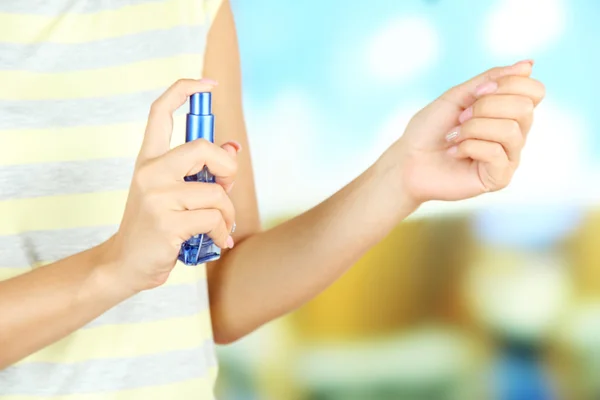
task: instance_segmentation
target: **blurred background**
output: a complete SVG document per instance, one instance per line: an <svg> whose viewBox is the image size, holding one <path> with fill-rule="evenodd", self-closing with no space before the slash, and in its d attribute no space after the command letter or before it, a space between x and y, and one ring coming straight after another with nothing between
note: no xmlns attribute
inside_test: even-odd
<svg viewBox="0 0 600 400"><path fill-rule="evenodd" d="M462 203L428 203L358 262L342 279L293 314L267 325L241 341L218 349L221 366L218 393L225 400L282 399L296 400L474 399L527 400L600 398L600 150L600 119L595 96L599 89L600 2L589 0L497 0L323 1L233 0L241 46L246 114L256 174L261 212L265 227L273 226L319 203L365 169L400 135L412 114L453 85L494 66L514 63L522 58L535 58L534 77L546 83L547 97L538 110L520 169L509 189ZM354 123L356 114L371 115L372 126ZM285 190L272 182L287 182Z"/></svg>

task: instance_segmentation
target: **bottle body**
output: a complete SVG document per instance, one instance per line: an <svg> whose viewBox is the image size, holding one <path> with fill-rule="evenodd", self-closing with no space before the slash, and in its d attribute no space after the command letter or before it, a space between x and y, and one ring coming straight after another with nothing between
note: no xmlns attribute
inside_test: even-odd
<svg viewBox="0 0 600 400"><path fill-rule="evenodd" d="M202 139L214 142L214 116L211 109L211 94L207 92L193 94L190 98L190 111L187 115L186 128L186 142ZM219 259L221 254L221 250L212 240L207 234L198 234L185 241L181 246L178 259L185 264L193 266ZM206 166L196 175L184 177L185 182L194 182L215 183L215 179Z"/></svg>
<svg viewBox="0 0 600 400"><path fill-rule="evenodd" d="M207 234L200 234L192 237L182 244L180 250L178 259L187 265L196 265L216 260L220 258L221 250L212 240ZM206 166L205 166L202 171L195 175L185 177L184 180L188 182L198 182L215 183L215 177L211 174Z"/></svg>

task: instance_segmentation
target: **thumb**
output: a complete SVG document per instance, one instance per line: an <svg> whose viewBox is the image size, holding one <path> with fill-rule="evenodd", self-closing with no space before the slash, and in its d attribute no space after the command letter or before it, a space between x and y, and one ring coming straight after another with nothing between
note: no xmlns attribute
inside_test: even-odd
<svg viewBox="0 0 600 400"><path fill-rule="evenodd" d="M528 76L532 73L533 60L525 60L516 63L510 66L499 67L493 68L459 85L455 86L442 95L441 98L465 109L472 105L476 99L475 90L481 85L489 81L493 81L507 75Z"/></svg>

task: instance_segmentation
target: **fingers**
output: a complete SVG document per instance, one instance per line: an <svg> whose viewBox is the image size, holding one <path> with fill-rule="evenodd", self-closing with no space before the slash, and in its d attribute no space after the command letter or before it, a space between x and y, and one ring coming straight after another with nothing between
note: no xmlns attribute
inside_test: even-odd
<svg viewBox="0 0 600 400"><path fill-rule="evenodd" d="M521 152L524 145L524 139L519 124L515 120L511 119L477 118L472 118L454 129L446 136L446 140L451 143L458 144L473 139L499 143L504 149L509 160L515 162L519 162Z"/></svg>
<svg viewBox="0 0 600 400"><path fill-rule="evenodd" d="M533 117L534 103L529 97L505 94L503 95L498 95L483 96L460 114L459 121L461 124L472 118L487 118L510 119L515 120L520 126L522 132L527 133L532 125Z"/></svg>
<svg viewBox="0 0 600 400"><path fill-rule="evenodd" d="M490 81L495 81L507 75L513 75L527 77L531 74L533 62L529 60L525 60L517 63L511 66L493 68L475 77L470 80L452 88L442 95L442 99L453 103L462 109L469 107L476 99L475 91L480 86Z"/></svg>
<svg viewBox="0 0 600 400"><path fill-rule="evenodd" d="M207 234L220 248L224 249L233 247L233 240L229 238L231 230L228 228L219 210L210 209L204 210L182 211L175 213L173 224L179 227L181 234L180 238L182 242L193 236L200 234Z"/></svg>
<svg viewBox="0 0 600 400"><path fill-rule="evenodd" d="M530 98L535 106L536 106L542 101L545 96L545 86L540 82L534 79L527 77L511 75L512 76L504 76L496 81L497 87L495 91L496 94L503 94L518 95Z"/></svg>
<svg viewBox="0 0 600 400"><path fill-rule="evenodd" d="M232 230L235 219L235 209L233 204L223 187L211 183L191 182L186 182L177 184L165 193L171 200L169 208L178 211L206 209L214 209L220 211L222 220L224 221L228 231Z"/></svg>
<svg viewBox="0 0 600 400"><path fill-rule="evenodd" d="M465 159L469 158L477 162L472 164L473 168L478 168L477 174L480 178L482 186L484 191L494 191L502 189L508 185L514 172L503 146L499 143L474 139L470 139L450 148L448 152L451 156L460 159Z"/></svg>
<svg viewBox="0 0 600 400"><path fill-rule="evenodd" d="M199 139L181 145L168 152L156 160L156 169L167 174L167 179L180 180L185 176L193 175L197 173L207 166L210 172L216 177L218 182L225 187L233 183L237 173L237 162L235 158L231 156L229 151L203 139Z"/></svg>
<svg viewBox="0 0 600 400"><path fill-rule="evenodd" d="M230 233L233 229L235 218L235 208L228 195L220 185L210 183L192 182L182 182L165 188L152 190L146 194L144 203L146 208L152 215L157 215L163 230L167 232L173 232L182 242L197 234L209 234L220 247L224 246Z"/></svg>
<svg viewBox="0 0 600 400"><path fill-rule="evenodd" d="M199 80L187 79L180 79L171 86L152 104L149 115L145 134L139 157L142 160L147 160L161 155L169 151L173 124L172 116L173 112L186 102L188 97L194 93L210 91L217 83L208 79Z"/></svg>

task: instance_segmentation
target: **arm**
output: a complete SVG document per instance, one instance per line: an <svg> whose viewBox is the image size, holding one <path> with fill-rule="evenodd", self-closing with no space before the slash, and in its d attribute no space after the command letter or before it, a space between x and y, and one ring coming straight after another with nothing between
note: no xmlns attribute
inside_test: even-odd
<svg viewBox="0 0 600 400"><path fill-rule="evenodd" d="M523 145L523 136L529 129L533 107L543 98L543 86L529 78L532 63L522 62L510 67L496 68L450 90L415 116L400 139L368 170L336 194L311 210L266 232L258 232L258 218L249 152L239 157L239 181L232 194L240 229L235 236L237 247L224 253L220 260L207 266L215 341L225 343L236 340L266 322L302 305L337 279L371 247L386 236L392 228L426 200L459 200L502 188L508 184L518 163L518 156ZM239 55L234 22L229 2L225 0L210 31L203 74L220 82L214 107L219 137L234 139L248 147L242 112ZM481 92L481 86L490 82L497 83L495 90L499 96L488 96L492 92Z"/></svg>
<svg viewBox="0 0 600 400"><path fill-rule="evenodd" d="M120 286L110 284L109 279L103 272L109 268L111 262L104 256L106 244L97 247L0 283L0 370L26 356L60 339L83 326L128 297L133 294Z"/></svg>
<svg viewBox="0 0 600 400"><path fill-rule="evenodd" d="M331 284L355 263L368 249L386 236L396 225L416 208L416 204L393 192L401 185L388 185L395 175L392 167L386 172L378 165L370 169L330 198L311 210L270 230L253 235L242 241L226 254L218 267L211 266L209 273L212 318L216 341L228 344L259 326L300 306Z"/></svg>
<svg viewBox="0 0 600 400"><path fill-rule="evenodd" d="M249 150L238 154L238 171L236 184L230 195L236 208L237 228L234 238L237 243L235 249L224 253L222 258L208 267L213 325L216 341L229 343L260 325L291 310L313 297L340 276L372 246L385 237L395 225L415 209L416 205L393 192L400 186L388 184L395 179L393 170L383 171L394 166L373 168L326 201L308 212L271 230L259 233L259 219ZM218 137L237 140L247 150L248 144L242 108L240 60L234 20L229 2L224 0L209 33L203 75L220 82L215 91L213 110L216 116L216 131Z"/></svg>

